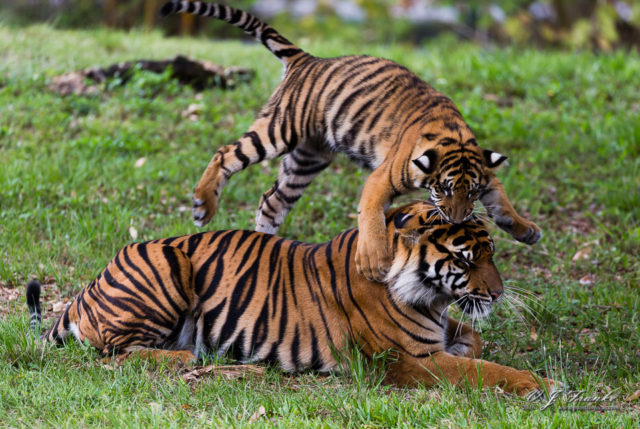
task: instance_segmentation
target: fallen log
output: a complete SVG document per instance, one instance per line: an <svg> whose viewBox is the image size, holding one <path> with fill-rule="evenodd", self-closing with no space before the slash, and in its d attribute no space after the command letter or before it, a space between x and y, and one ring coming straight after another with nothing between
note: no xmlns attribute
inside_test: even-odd
<svg viewBox="0 0 640 429"><path fill-rule="evenodd" d="M197 90L218 87L225 89L234 87L237 82L242 82L251 80L254 74L253 70L239 67L224 67L205 61L198 61L179 55L173 59L165 60L141 60L118 63L105 67L93 67L69 73L54 77L49 85L49 89L62 95L75 94L94 94L99 92L98 84L112 78L120 79L121 84L125 84L138 70L144 70L156 73L162 73L170 67L171 71L171 77L176 79L182 83L190 85Z"/></svg>

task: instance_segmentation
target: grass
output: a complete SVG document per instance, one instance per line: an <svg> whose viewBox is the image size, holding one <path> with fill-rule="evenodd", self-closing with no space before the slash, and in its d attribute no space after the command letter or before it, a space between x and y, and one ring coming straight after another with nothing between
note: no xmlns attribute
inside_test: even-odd
<svg viewBox="0 0 640 429"><path fill-rule="evenodd" d="M348 375L323 377L312 374L293 376L270 369L263 378L226 380L209 376L190 384L164 366L135 361L115 368L99 363L96 352L76 343L62 349L37 344L24 337L28 323L21 291L31 276L45 281L45 302L65 302L97 274L120 247L131 241L134 229L139 240L196 232L190 220L190 194L216 147L232 141L246 129L281 77L280 64L259 45L205 40L163 39L160 35L109 31L58 31L46 26L10 28L0 24L0 240L0 292L10 299L0 306L0 423L4 426L146 426L173 427L223 425L353 427L370 426L529 427L638 426L638 403L625 404L624 411L565 411L556 406L543 411L499 391L450 388L399 390L377 385L377 373L355 355ZM496 229L497 263L507 286L523 295L530 311L501 305L483 326L484 359L561 378L573 388L596 394L611 392L622 399L640 388L639 280L640 220L640 56L631 53L593 54L511 49L488 49L442 40L419 47L363 45L356 40L328 40L301 41L304 48L319 56L365 53L391 58L412 69L456 102L483 145L510 156L510 165L498 173L514 203L544 229L544 240L534 247L521 246ZM58 96L45 89L52 76L80 68L139 58L168 58L179 53L222 64L257 68L255 81L230 91L215 89L199 93L153 75L139 74L130 85L95 96ZM284 224L280 235L315 242L324 241L355 224L357 201L367 172L341 158L310 187ZM276 179L277 161L256 166L233 177L224 191L220 211L209 226L213 229L250 228L261 193ZM200 106L198 120L187 120L180 115L192 104Z"/></svg>

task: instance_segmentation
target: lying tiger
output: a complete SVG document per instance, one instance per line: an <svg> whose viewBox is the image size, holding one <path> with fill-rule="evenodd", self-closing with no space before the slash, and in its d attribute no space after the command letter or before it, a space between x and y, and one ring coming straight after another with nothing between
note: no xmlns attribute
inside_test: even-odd
<svg viewBox="0 0 640 429"><path fill-rule="evenodd" d="M221 148L216 152L195 189L193 197L193 217L197 227L207 224L217 210L219 196L231 175L255 163L284 154L276 182L261 198L254 230L275 234L292 207L313 179L330 164L339 151L357 163L374 170L365 183L359 205L358 225L360 230L355 261L358 270L370 279L382 281L391 263L390 253L385 244L384 212L395 196L419 189L428 189L444 219L452 223L461 223L471 216L475 202L478 198L499 226L520 241L531 245L541 239L541 231L535 224L519 216L513 207L494 171L507 157L479 146L472 132L451 100L438 92L404 67L392 61L368 56L348 56L336 58L317 58L305 52L254 16L232 7L195 1L173 1L162 6L161 14L188 13L220 19L240 28L266 46L285 65L282 81L247 132L235 142Z"/></svg>
<svg viewBox="0 0 640 429"><path fill-rule="evenodd" d="M447 309L454 301L471 317L484 317L503 292L502 282L492 260L493 243L482 223L474 218L457 225L447 224L432 203L418 202L390 211L387 215L387 242L394 258L385 284L371 282L357 272L353 263L358 230L344 232L326 244L308 244L254 231L215 231L133 244L124 247L97 278L84 288L53 326L43 336L46 340L62 342L69 334L96 347L106 356L131 353L189 360L214 351L243 361L279 363L287 371L310 369L327 372L338 365L333 351L342 349L348 341L357 344L367 356L393 348L398 358L388 367L387 382L402 385L420 383L431 387L442 377L455 384L467 379L472 385L497 386L522 395L540 386L530 373L478 359L481 351L481 338L471 327L448 316ZM34 325L40 320L39 283L31 282L27 288L27 300Z"/></svg>

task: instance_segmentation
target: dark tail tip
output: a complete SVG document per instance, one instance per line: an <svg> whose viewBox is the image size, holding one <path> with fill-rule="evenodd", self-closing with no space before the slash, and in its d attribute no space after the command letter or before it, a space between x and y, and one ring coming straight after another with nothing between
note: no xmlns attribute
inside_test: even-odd
<svg viewBox="0 0 640 429"><path fill-rule="evenodd" d="M170 15L176 11L179 2L177 1L171 1L173 2L168 2L163 5L160 11L160 16L163 17Z"/></svg>
<svg viewBox="0 0 640 429"><path fill-rule="evenodd" d="M28 284L26 290L26 298L28 307L30 313L35 313L39 315L41 314L40 302L41 284L36 280L31 280Z"/></svg>

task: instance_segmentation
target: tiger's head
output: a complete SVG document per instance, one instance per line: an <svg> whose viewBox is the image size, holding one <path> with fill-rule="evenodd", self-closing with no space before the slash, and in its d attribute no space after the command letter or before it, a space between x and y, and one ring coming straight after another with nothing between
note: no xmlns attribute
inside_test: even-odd
<svg viewBox="0 0 640 429"><path fill-rule="evenodd" d="M425 188L429 190L433 201L443 217L447 222L455 224L465 222L472 215L475 202L486 188L490 180L490 173L504 162L507 157L493 151L479 147L472 132L462 119L456 116L452 119L432 121L420 130L421 136L411 155L411 165L413 176L413 185L417 188Z"/></svg>
<svg viewBox="0 0 640 429"><path fill-rule="evenodd" d="M461 224L451 224L446 222L433 203L425 201L410 204L390 211L387 215L387 231L393 262L385 281L393 298L397 301L411 305L428 307L439 304L447 304L455 300L463 311L477 319L489 314L492 304L502 295L503 287L500 276L493 262L494 244L482 222L473 217Z"/></svg>

